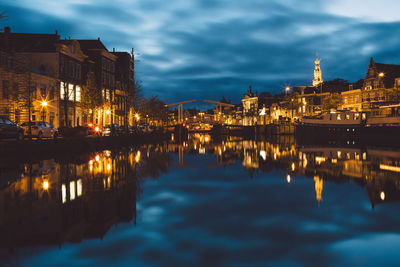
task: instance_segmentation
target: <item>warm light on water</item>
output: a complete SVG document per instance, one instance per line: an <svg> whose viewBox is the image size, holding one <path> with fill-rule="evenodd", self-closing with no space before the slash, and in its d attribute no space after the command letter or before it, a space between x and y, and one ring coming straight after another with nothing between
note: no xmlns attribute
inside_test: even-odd
<svg viewBox="0 0 400 267"><path fill-rule="evenodd" d="M0 191L0 211L4 219L0 221L2 236L0 243L0 261L35 266L42 265L44 257L48 265L92 265L96 264L112 266L186 266L195 263L202 266L227 265L269 265L273 258L273 265L329 265L354 266L359 259L367 259L373 265L385 262L396 264L400 259L396 251L374 250L374 257L359 252L390 242L395 249L400 243L400 230L396 226L400 218L397 207L400 199L400 188L395 167L400 166L400 151L350 147L315 147L297 148L293 139L277 144L264 141L240 140L206 141L205 135L199 135L180 144L174 143L108 150L79 155L71 155L69 160L58 158L0 167L6 181Z"/></svg>

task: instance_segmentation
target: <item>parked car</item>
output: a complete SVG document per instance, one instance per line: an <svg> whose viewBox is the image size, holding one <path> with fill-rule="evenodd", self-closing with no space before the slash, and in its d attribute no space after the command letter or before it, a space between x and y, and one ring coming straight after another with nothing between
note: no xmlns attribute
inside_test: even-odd
<svg viewBox="0 0 400 267"><path fill-rule="evenodd" d="M125 130L123 126L122 127L117 124L110 124L112 125L107 125L103 127L102 134L102 136L121 135L123 135L125 132Z"/></svg>
<svg viewBox="0 0 400 267"><path fill-rule="evenodd" d="M18 126L7 118L2 116L0 116L0 138L15 138L18 140L23 140L24 136L24 132L22 128Z"/></svg>
<svg viewBox="0 0 400 267"><path fill-rule="evenodd" d="M32 137L36 137L40 139L44 137L45 138L56 138L60 135L59 134L58 130L53 127L50 123L42 121L32 121L34 122L30 122L31 126L31 135ZM29 136L29 122L26 122L20 125L23 128L25 136Z"/></svg>
<svg viewBox="0 0 400 267"><path fill-rule="evenodd" d="M139 127L137 126L132 126L128 125L128 132L130 135L139 134L141 131Z"/></svg>

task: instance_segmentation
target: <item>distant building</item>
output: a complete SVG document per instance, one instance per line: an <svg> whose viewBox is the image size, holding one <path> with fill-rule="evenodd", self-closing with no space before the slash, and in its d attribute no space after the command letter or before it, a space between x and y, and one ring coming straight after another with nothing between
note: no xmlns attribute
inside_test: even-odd
<svg viewBox="0 0 400 267"><path fill-rule="evenodd" d="M391 102L393 100L388 98L388 93L393 90L400 87L400 65L376 63L371 58L365 78L364 83L362 89L362 106L363 110L369 110Z"/></svg>
<svg viewBox="0 0 400 267"><path fill-rule="evenodd" d="M314 77L312 84L315 87L323 83L321 70L320 65L320 61L317 56L316 60L315 60Z"/></svg>
<svg viewBox="0 0 400 267"><path fill-rule="evenodd" d="M244 98L242 99L243 111L243 125L246 126L251 126L256 125L257 121L258 113L258 96L252 92L251 86L249 86L249 87L246 94L244 94Z"/></svg>

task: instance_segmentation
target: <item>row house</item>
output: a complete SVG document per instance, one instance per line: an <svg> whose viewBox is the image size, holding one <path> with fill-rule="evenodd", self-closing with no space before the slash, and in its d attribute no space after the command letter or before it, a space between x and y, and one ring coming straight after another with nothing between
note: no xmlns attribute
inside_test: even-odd
<svg viewBox="0 0 400 267"><path fill-rule="evenodd" d="M59 34L40 34L12 33L10 28L6 27L4 33L0 33L0 43L5 53L12 57L21 59L26 68L25 77L26 91L23 97L27 99L25 106L28 110L25 114L31 114L31 120L41 120L51 121L55 127L64 126L77 126L81 124L81 111L78 104L81 100L81 88L83 83L82 72L82 66L87 56L80 50L79 43L73 40L60 40ZM15 110L13 116L8 116L17 120L19 111ZM17 86L12 90L16 92ZM24 118L25 122L29 117ZM10 84L15 82L11 80Z"/></svg>
<svg viewBox="0 0 400 267"><path fill-rule="evenodd" d="M19 123L31 120L43 120L51 122L54 127L66 126L71 127L79 126L88 122L92 122L102 125L117 123L121 125L133 124L134 116L132 99L134 95L135 86L134 77L134 58L133 53L119 52L109 52L100 39L94 40L74 40L68 39L62 40L56 30L55 34L41 34L13 33L10 28L6 27L4 32L0 34L0 115L6 116ZM90 77L93 73L95 92L101 99L94 108L89 108L84 100L84 90Z"/></svg>
<svg viewBox="0 0 400 267"><path fill-rule="evenodd" d="M362 109L368 111L378 107L389 103L393 101L390 96L390 95L393 90L397 90L400 86L400 65L388 64L377 63L373 61L372 57L367 71L362 89L361 95Z"/></svg>
<svg viewBox="0 0 400 267"><path fill-rule="evenodd" d="M97 40L78 40L78 41L83 52L88 56L88 60L91 61L92 67L87 69L87 71L93 71L95 76L95 81L97 89L101 94L103 101L103 106L95 110L88 111L94 113L93 115L94 123L102 125L106 125L116 121L114 119L115 113L114 115L115 88L116 84L115 77L115 64L117 57L108 50L101 41L99 37Z"/></svg>
<svg viewBox="0 0 400 267"><path fill-rule="evenodd" d="M121 125L134 125L136 121L132 100L135 93L134 66L134 53L133 48L131 53L125 52L117 52L113 51L112 54L116 56L115 71L116 88L114 98L115 96L115 122Z"/></svg>

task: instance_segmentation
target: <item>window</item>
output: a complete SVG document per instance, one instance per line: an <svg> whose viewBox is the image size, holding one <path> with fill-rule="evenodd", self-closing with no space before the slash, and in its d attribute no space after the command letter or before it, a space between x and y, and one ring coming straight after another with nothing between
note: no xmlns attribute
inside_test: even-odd
<svg viewBox="0 0 400 267"><path fill-rule="evenodd" d="M12 92L13 100L17 100L18 96L18 85L15 81L13 84L13 88Z"/></svg>
<svg viewBox="0 0 400 267"><path fill-rule="evenodd" d="M359 113L354 113L353 118L355 120L357 120L359 117Z"/></svg>
<svg viewBox="0 0 400 267"><path fill-rule="evenodd" d="M46 86L44 85L40 85L40 94L43 99L46 99Z"/></svg>
<svg viewBox="0 0 400 267"><path fill-rule="evenodd" d="M337 114L337 120L341 120L341 114Z"/></svg>
<svg viewBox="0 0 400 267"><path fill-rule="evenodd" d="M63 100L64 100L65 96L65 84L64 82L60 82L60 99Z"/></svg>
<svg viewBox="0 0 400 267"><path fill-rule="evenodd" d="M74 65L73 67L73 62L69 62L68 65L68 72L69 76L72 76L72 78L74 73L73 69Z"/></svg>
<svg viewBox="0 0 400 267"><path fill-rule="evenodd" d="M64 58L61 57L60 62L60 73L63 74L64 74L65 70L65 63Z"/></svg>
<svg viewBox="0 0 400 267"><path fill-rule="evenodd" d="M49 121L51 125L51 128L53 124L54 126L55 113L54 112L50 112Z"/></svg>
<svg viewBox="0 0 400 267"><path fill-rule="evenodd" d="M9 90L10 82L7 80L3 80L2 85L2 98L4 99L8 99L9 97Z"/></svg>
<svg viewBox="0 0 400 267"><path fill-rule="evenodd" d="M54 99L55 91L54 87L52 87L54 86L50 87L49 94L49 100L53 100Z"/></svg>
<svg viewBox="0 0 400 267"><path fill-rule="evenodd" d="M80 79L81 77L81 67L78 63L76 66L76 72L75 77L76 79Z"/></svg>
<svg viewBox="0 0 400 267"><path fill-rule="evenodd" d="M350 114L346 114L345 116L345 120L350 120Z"/></svg>
<svg viewBox="0 0 400 267"><path fill-rule="evenodd" d="M81 90L80 86L76 86L75 91L75 100L78 102L82 101L81 100Z"/></svg>
<svg viewBox="0 0 400 267"><path fill-rule="evenodd" d="M36 95L37 97L36 93L37 89L36 90L36 85L35 83L31 83L30 87L31 99L36 99Z"/></svg>
<svg viewBox="0 0 400 267"><path fill-rule="evenodd" d="M73 101L74 99L74 85L72 84L68 84L68 100Z"/></svg>

